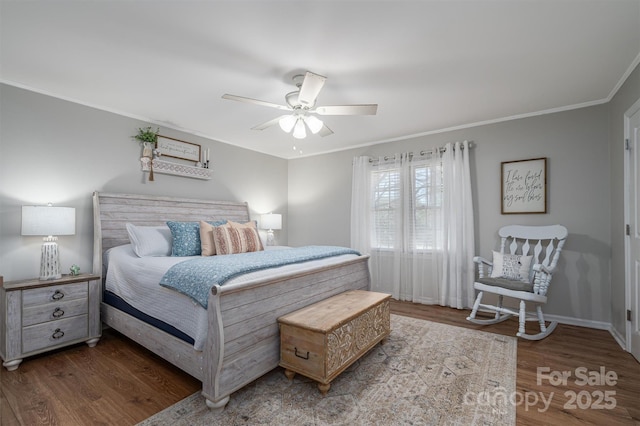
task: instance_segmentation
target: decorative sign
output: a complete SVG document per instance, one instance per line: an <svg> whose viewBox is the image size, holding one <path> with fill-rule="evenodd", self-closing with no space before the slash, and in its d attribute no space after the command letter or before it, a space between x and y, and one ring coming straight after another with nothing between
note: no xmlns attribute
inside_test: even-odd
<svg viewBox="0 0 640 426"><path fill-rule="evenodd" d="M177 158L197 162L201 162L201 145L196 144L158 135L157 137L156 148L162 156Z"/></svg>
<svg viewBox="0 0 640 426"><path fill-rule="evenodd" d="M546 194L546 158L537 158L533 159L505 162L501 162L501 210L502 214L538 213L547 213Z"/></svg>

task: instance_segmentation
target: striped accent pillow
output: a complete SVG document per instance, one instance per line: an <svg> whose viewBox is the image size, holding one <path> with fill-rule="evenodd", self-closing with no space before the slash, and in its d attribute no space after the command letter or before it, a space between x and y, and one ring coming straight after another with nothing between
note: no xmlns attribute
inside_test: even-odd
<svg viewBox="0 0 640 426"><path fill-rule="evenodd" d="M235 227L233 226L226 227L218 226L213 229L214 240L216 249L216 254L221 255L260 251L264 250L256 228L252 226Z"/></svg>
<svg viewBox="0 0 640 426"><path fill-rule="evenodd" d="M216 250L213 231L215 226L210 223L203 221L199 221L200 228L201 250L201 256L211 256L216 254ZM226 223L218 226L229 227L230 225Z"/></svg>

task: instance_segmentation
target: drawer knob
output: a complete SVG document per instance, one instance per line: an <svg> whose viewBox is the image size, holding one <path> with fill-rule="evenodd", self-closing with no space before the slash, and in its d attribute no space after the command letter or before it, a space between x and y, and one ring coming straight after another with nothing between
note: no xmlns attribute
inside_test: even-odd
<svg viewBox="0 0 640 426"><path fill-rule="evenodd" d="M55 318L59 318L63 316L65 312L61 308L57 307L52 314L53 317Z"/></svg>
<svg viewBox="0 0 640 426"><path fill-rule="evenodd" d="M52 299L55 300L59 300L63 298L64 297L64 293L59 290L56 290L52 296Z"/></svg>
<svg viewBox="0 0 640 426"><path fill-rule="evenodd" d="M295 356L303 359L308 360L309 358L309 351L306 352L306 356L303 356L302 353L298 353L297 347L294 347L294 352Z"/></svg>
<svg viewBox="0 0 640 426"><path fill-rule="evenodd" d="M63 337L65 333L58 328L57 328L52 335L52 338L55 339L59 339Z"/></svg>

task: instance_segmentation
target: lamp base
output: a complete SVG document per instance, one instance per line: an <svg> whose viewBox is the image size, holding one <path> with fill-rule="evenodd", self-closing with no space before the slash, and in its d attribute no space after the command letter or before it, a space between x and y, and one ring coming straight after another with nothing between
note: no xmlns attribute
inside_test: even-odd
<svg viewBox="0 0 640 426"><path fill-rule="evenodd" d="M267 232L267 246L273 246L275 243L274 231L271 229L270 228Z"/></svg>
<svg viewBox="0 0 640 426"><path fill-rule="evenodd" d="M49 280L62 278L61 275L59 265L59 259L58 244L54 241L47 241L43 243L41 253L40 280Z"/></svg>

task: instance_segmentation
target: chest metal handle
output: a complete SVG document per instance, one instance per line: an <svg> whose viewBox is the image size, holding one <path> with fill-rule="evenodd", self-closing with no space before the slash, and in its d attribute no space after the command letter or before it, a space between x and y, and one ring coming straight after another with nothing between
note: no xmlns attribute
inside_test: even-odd
<svg viewBox="0 0 640 426"><path fill-rule="evenodd" d="M64 293L59 290L56 290L52 296L52 299L55 300L59 300L63 298L65 296Z"/></svg>
<svg viewBox="0 0 640 426"><path fill-rule="evenodd" d="M303 359L308 360L309 358L309 351L306 352L306 356L302 355L303 352L299 353L297 347L294 347L294 352L295 356Z"/></svg>
<svg viewBox="0 0 640 426"><path fill-rule="evenodd" d="M55 339L59 339L63 337L65 333L58 328L57 328L52 335L52 338Z"/></svg>
<svg viewBox="0 0 640 426"><path fill-rule="evenodd" d="M52 314L52 315L54 318L58 318L62 317L65 313L61 308L57 307Z"/></svg>

